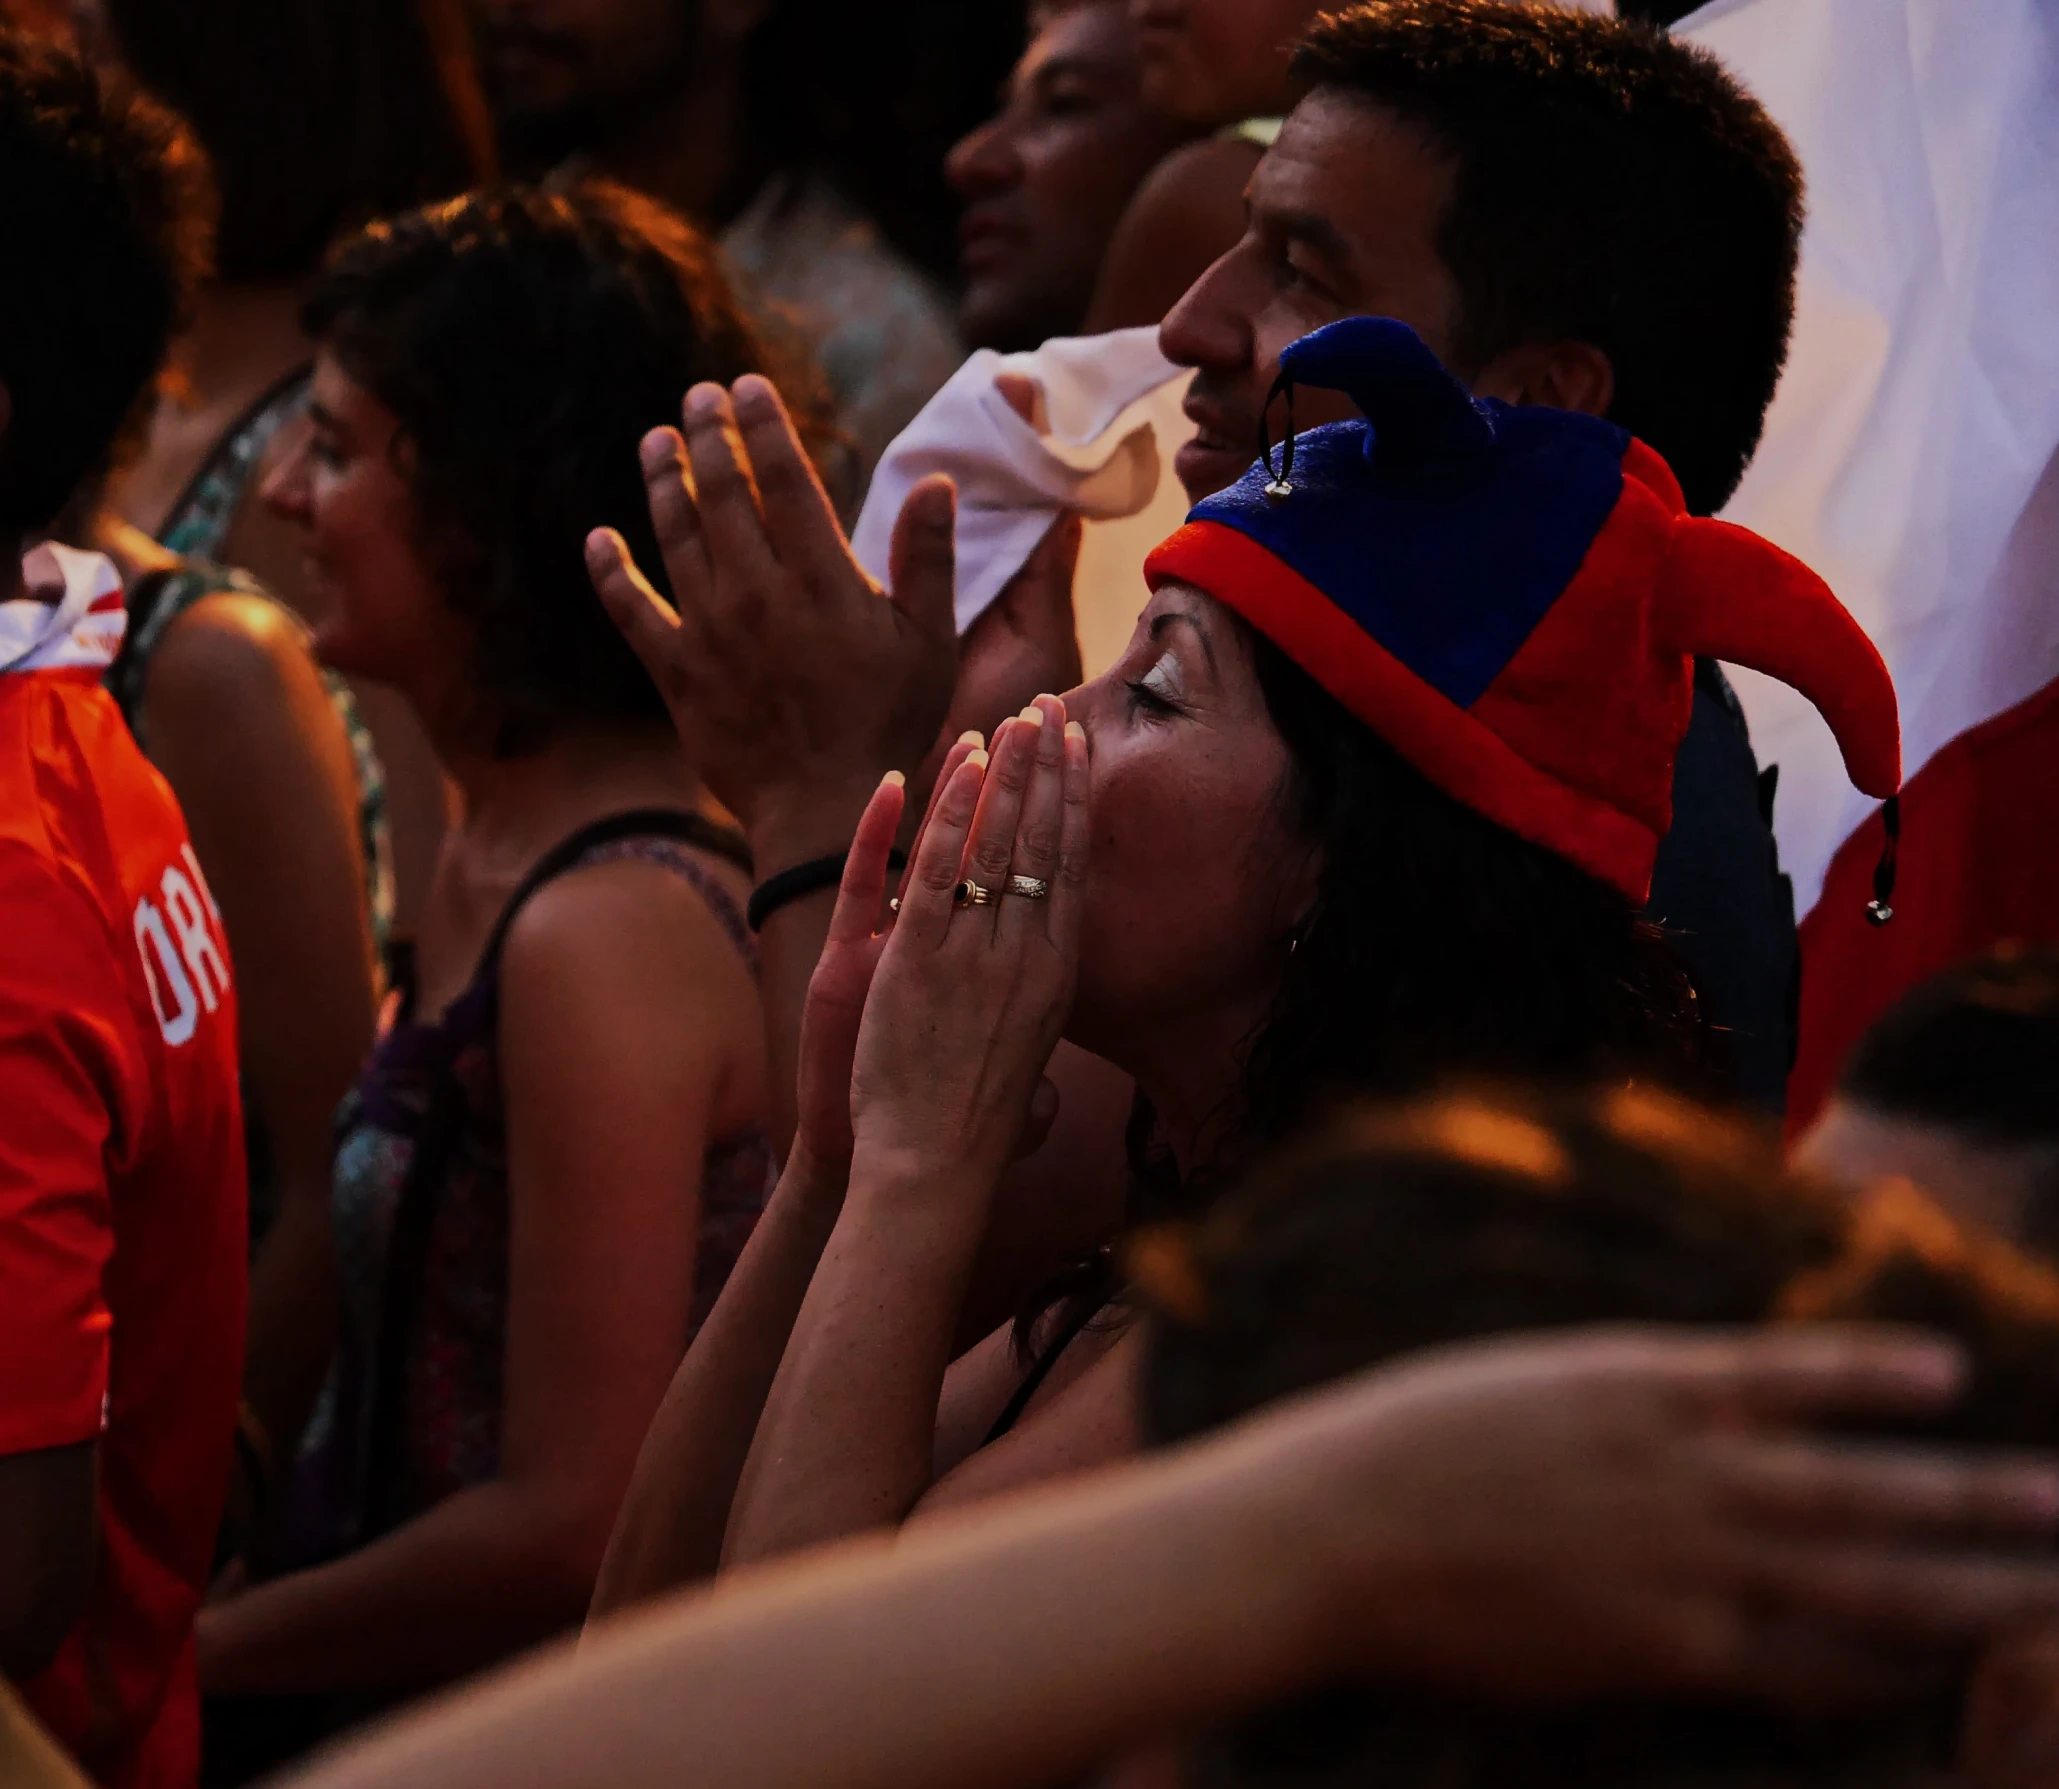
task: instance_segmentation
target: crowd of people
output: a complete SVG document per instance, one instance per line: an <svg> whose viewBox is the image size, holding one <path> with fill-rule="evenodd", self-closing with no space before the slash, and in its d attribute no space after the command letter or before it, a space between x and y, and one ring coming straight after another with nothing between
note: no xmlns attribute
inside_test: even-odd
<svg viewBox="0 0 2059 1789"><path fill-rule="evenodd" d="M1756 451L1793 332L1805 170L1760 101L1659 17L1492 0L326 0L0 0L0 963L0 1784L128 1789L708 1785L736 1789L1356 1784L1428 1789L2027 1789L2059 1780L2059 955L2016 942L1907 993L1781 1146L1801 970L1772 797L1725 664L1801 690L1886 818L1871 917L1892 924L1902 744L1887 666L1815 572L1719 514ZM1178 482L1183 526L1133 548L1092 532ZM1121 388L1121 421L1071 429L1073 398ZM1085 650L1088 604L1115 605L1127 646Z"/></svg>

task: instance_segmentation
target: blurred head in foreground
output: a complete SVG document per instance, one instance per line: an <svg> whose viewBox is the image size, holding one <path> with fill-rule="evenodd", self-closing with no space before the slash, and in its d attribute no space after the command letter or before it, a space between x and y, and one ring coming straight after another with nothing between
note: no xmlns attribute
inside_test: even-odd
<svg viewBox="0 0 2059 1789"><path fill-rule="evenodd" d="M2059 1281L2004 1246L1963 1229L1903 1182L1858 1203L1783 1172L1766 1142L1692 1106L1646 1092L1454 1093L1345 1115L1313 1142L1281 1158L1201 1223L1144 1233L1134 1247L1133 1275L1155 1310L1142 1391L1146 1435L1167 1444L1414 1348L1501 1332L1612 1321L1717 1324L1877 1319L1918 1324L1960 1337L1974 1364L1967 1399L1926 1432L1963 1441L2049 1446L2059 1439ZM1949 1782L1966 1690L1960 1681L1890 1709L1839 1719L1647 1699L1540 1715L1416 1690L1341 1687L1209 1735L1195 1755L1199 1781L1245 1785L1370 1783L1404 1789L1802 1789L1802 1785L1901 1789Z"/></svg>
<svg viewBox="0 0 2059 1789"><path fill-rule="evenodd" d="M1877 1022L1853 1054L1830 1101L1796 1146L1797 1164L1834 1181L1861 1186L1890 1173L1918 1180L1958 1220L1987 1227L2040 1254L2059 1254L2059 949L2010 947L1949 971L1911 991Z"/></svg>

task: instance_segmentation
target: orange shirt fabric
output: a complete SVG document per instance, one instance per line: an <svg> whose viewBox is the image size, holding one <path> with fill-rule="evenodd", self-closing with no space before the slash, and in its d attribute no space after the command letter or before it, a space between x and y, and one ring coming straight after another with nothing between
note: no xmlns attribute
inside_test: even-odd
<svg viewBox="0 0 2059 1789"><path fill-rule="evenodd" d="M231 1461L243 1348L246 1204L235 1007L226 939L173 794L136 747L89 663L0 671L0 1207L0 1455L99 1442L98 1557L87 1605L49 1668L20 1687L31 1710L108 1789L188 1789L197 1780L199 1740L192 1623L206 1584Z"/></svg>

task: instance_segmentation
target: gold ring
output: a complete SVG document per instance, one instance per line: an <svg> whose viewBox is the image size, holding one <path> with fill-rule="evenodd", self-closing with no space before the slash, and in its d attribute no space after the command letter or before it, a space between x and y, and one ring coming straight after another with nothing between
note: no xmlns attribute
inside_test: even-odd
<svg viewBox="0 0 2059 1789"><path fill-rule="evenodd" d="M1005 889L1005 893L1030 900L1041 900L1049 895L1049 882L1018 874L1010 874Z"/></svg>
<svg viewBox="0 0 2059 1789"><path fill-rule="evenodd" d="M982 907L993 904L995 897L991 890L971 879L967 878L959 883L954 892L954 904L960 907Z"/></svg>

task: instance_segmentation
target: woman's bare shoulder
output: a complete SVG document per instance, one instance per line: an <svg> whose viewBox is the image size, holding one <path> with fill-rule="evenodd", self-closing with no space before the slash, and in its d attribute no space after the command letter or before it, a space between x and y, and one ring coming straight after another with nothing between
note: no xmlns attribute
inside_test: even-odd
<svg viewBox="0 0 2059 1789"><path fill-rule="evenodd" d="M1134 1323L1117 1328L1089 1327L1067 1349L1014 1428L991 1445L979 1447L942 1474L916 1506L914 1517L967 1504L1130 1457L1139 1447L1136 1404L1141 1335ZM1021 1364L999 1351L1009 1339L1004 1330L967 1356L962 1366L980 1354L983 1371L1007 1382L987 1419L989 1426L1022 1374Z"/></svg>

